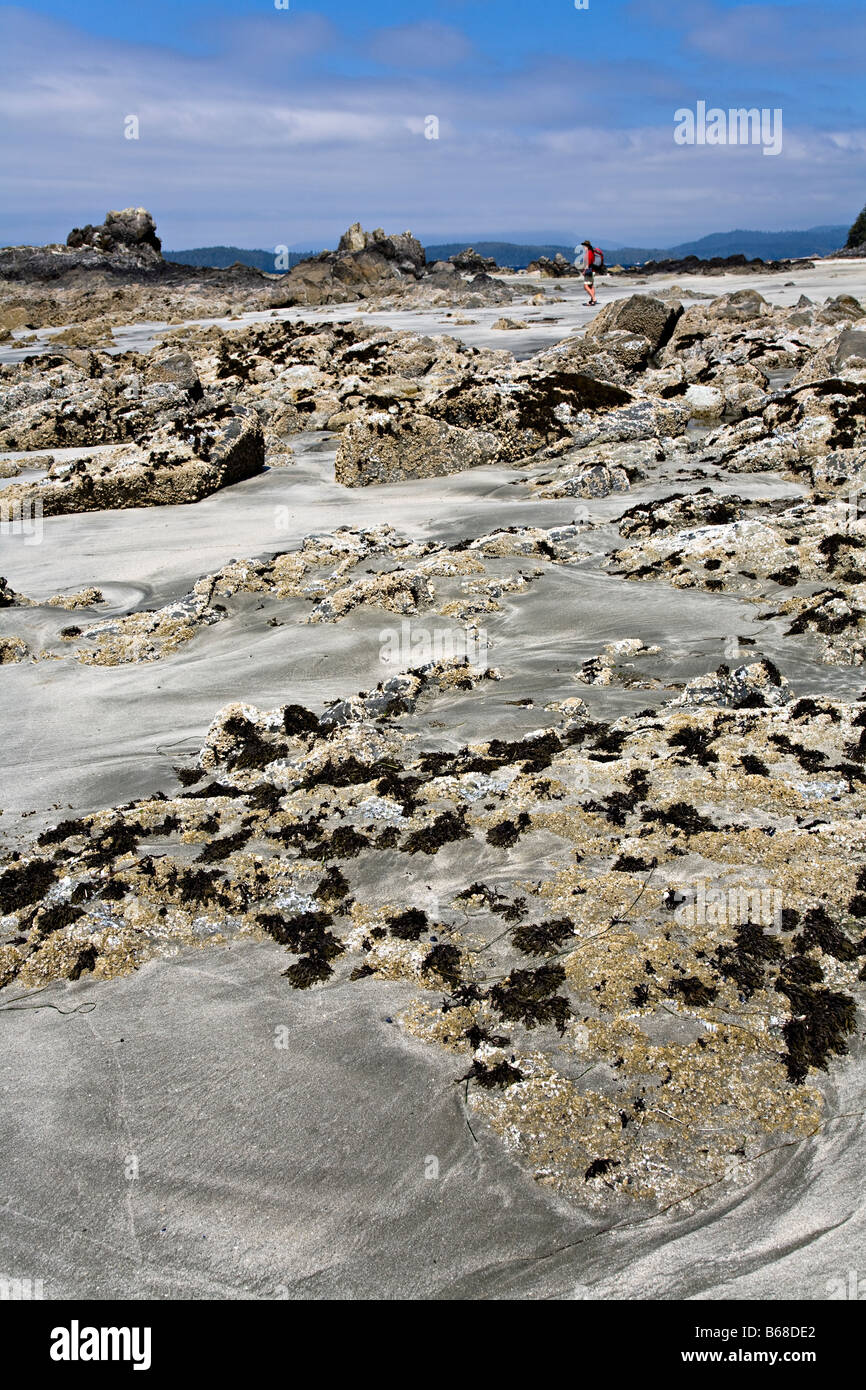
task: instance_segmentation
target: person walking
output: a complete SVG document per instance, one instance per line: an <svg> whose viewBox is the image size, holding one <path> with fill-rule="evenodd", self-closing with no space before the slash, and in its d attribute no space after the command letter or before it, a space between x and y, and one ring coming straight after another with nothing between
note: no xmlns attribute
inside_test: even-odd
<svg viewBox="0 0 866 1390"><path fill-rule="evenodd" d="M596 258L596 253L590 241L586 238L581 244L584 249L583 265L584 277L583 284L588 296L587 307L597 305L597 301L594 286L594 269Z"/></svg>

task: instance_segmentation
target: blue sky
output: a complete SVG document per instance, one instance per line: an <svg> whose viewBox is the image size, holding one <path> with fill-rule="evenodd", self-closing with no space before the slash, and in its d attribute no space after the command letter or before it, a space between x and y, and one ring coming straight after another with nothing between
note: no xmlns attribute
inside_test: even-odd
<svg viewBox="0 0 866 1390"><path fill-rule="evenodd" d="M850 222L866 201L866 119L862 96L866 54L866 6L859 0L743 4L733 0L593 0L582 10L571 0L439 0L302 3L280 9L270 0L35 0L27 6L0 7L0 43L6 59L0 90L0 242L63 240L72 224L101 220L108 207L149 206L167 247L222 243L264 247L332 244L349 221L417 232L423 239L495 237L660 245L735 226L772 229ZM769 158L757 146L684 146L673 143L674 111L702 102L725 109L742 106L783 110L782 153ZM438 140L425 139L425 117L438 119ZM127 117L138 118L138 140L124 138Z"/></svg>

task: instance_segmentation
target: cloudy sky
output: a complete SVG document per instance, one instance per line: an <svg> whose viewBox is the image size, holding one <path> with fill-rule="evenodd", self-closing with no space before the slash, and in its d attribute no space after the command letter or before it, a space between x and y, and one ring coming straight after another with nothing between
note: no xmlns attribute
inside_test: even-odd
<svg viewBox="0 0 866 1390"><path fill-rule="evenodd" d="M62 240L73 225L101 221L107 209L142 204L153 212L166 248L222 243L259 247L332 245L348 222L415 232L426 240L495 237L665 246L716 230L798 228L851 221L866 201L865 7L862 0L796 0L757 4L726 0L591 0L579 10L573 0L367 0L287 0L181 0L34 0L25 6L0 7L0 37L6 70L0 86L0 244ZM710 106L782 109L784 147L774 158L757 146L678 145L673 140L675 110ZM137 117L139 139L126 139L130 116Z"/></svg>

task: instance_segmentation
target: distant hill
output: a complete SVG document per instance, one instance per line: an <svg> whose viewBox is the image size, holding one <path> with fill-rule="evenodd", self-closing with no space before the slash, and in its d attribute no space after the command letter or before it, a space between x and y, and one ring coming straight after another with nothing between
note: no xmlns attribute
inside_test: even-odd
<svg viewBox="0 0 866 1390"><path fill-rule="evenodd" d="M607 263L631 266L651 260L674 259L696 254L701 259L741 253L749 258L758 257L769 260L827 255L843 246L849 233L846 226L817 226L804 231L765 232L742 230L711 234L697 240L665 248L640 246L610 247L601 239ZM498 264L522 269L542 255L552 259L559 252L570 260L575 257L574 244L523 244L479 240L471 243L479 254L494 257ZM447 259L466 247L466 241L427 245L427 260Z"/></svg>
<svg viewBox="0 0 866 1390"><path fill-rule="evenodd" d="M180 251L164 251L163 256L165 260L181 264L198 267L226 268L238 262L271 273L280 273L275 269L276 253L272 251L239 248L231 246L214 246ZM280 270L290 268L315 253L307 251L284 253L280 263Z"/></svg>
<svg viewBox="0 0 866 1390"><path fill-rule="evenodd" d="M844 226L816 226L804 231L765 232L742 230L711 234L695 241L684 243L661 252L654 252L640 258L647 259L663 255L672 258L681 258L691 254L706 258L742 253L749 258L758 257L769 260L827 255L843 246L848 231Z"/></svg>
<svg viewBox="0 0 866 1390"><path fill-rule="evenodd" d="M740 230L711 234L699 239L665 248L634 246L611 248L601 239L607 263L634 266L650 260L677 259L693 254L702 259L739 253L768 260L827 255L845 245L849 229L845 226L817 226L804 231L769 232ZM271 273L275 272L276 252L227 246L214 246L162 253L166 260L191 266L225 268L237 262ZM574 244L523 244L491 240L477 240L471 244L480 255L494 257L498 265L522 269L543 255L551 259L559 253L571 260L575 255ZM427 261L445 260L465 249L468 243L464 240L426 245ZM291 251L284 254L280 269L289 268L317 253L311 251Z"/></svg>

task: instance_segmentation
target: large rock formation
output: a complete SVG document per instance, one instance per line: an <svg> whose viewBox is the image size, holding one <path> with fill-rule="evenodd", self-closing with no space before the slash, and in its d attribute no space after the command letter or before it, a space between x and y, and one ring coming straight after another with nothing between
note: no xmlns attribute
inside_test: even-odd
<svg viewBox="0 0 866 1390"><path fill-rule="evenodd" d="M161 242L156 233L156 226L153 216L146 209L139 207L107 212L103 225L97 226L88 223L84 228L74 228L67 237L67 246L72 249L91 247L101 251L142 256L148 259L161 259Z"/></svg>
<svg viewBox="0 0 866 1390"><path fill-rule="evenodd" d="M475 251L473 247L468 247L449 258L449 262L462 272L473 274L496 271L498 267L494 257L486 257Z"/></svg>
<svg viewBox="0 0 866 1390"><path fill-rule="evenodd" d="M279 295L281 304L314 304L349 302L407 280L415 282L423 275L426 263L424 248L410 232L389 236L380 228L368 233L356 222L342 235L336 251L326 251L293 267L282 280Z"/></svg>
<svg viewBox="0 0 866 1390"><path fill-rule="evenodd" d="M655 352L669 340L682 312L682 305L668 303L656 298L638 294L625 299L615 300L604 306L586 330L586 339L599 339L612 332L619 331L639 335L649 342L651 350Z"/></svg>
<svg viewBox="0 0 866 1390"><path fill-rule="evenodd" d="M103 224L75 228L70 232L65 246L54 244L43 247L22 246L0 249L0 279L17 280L56 280L78 271L101 271L113 276L136 277L157 274L169 269L161 256L161 243L156 234L155 221L145 208L128 208L121 211L109 211Z"/></svg>
<svg viewBox="0 0 866 1390"><path fill-rule="evenodd" d="M239 263L227 269L188 266L164 260L153 215L141 206L107 212L103 224L72 228L64 245L0 247L0 281L15 282L27 302L22 324L68 324L102 315L118 316L117 323L135 322L130 294L139 288L156 298L173 290L187 290L198 302L194 316L217 317L230 311L225 296L231 293L235 310L242 296L244 308L259 309L270 307L271 283L259 270ZM160 319L177 314L178 303L147 304L140 300L141 319ZM0 337L4 329L21 325L0 322ZM51 291L39 288L49 282Z"/></svg>
<svg viewBox="0 0 866 1390"><path fill-rule="evenodd" d="M347 486L361 486L412 477L441 475L491 463L512 463L532 454L542 447L570 437L573 423L583 412L630 402L631 396L621 389L583 374L555 368L543 375L515 376L511 381L467 378L433 398L423 414L410 405L372 412L351 424L343 433L336 461L336 479Z"/></svg>
<svg viewBox="0 0 866 1390"><path fill-rule="evenodd" d="M530 263L527 268L527 273L540 272L543 277L554 278L581 277L583 272L558 251L553 259L543 256Z"/></svg>
<svg viewBox="0 0 866 1390"><path fill-rule="evenodd" d="M12 483L3 493L6 507L27 507L37 503L44 517L74 513L191 503L261 472L264 462L264 437L259 421L245 413L237 415L227 423L201 422L198 431L178 434L168 429L157 432L144 446L130 449L122 446L107 453L51 465L45 478L37 482Z"/></svg>

